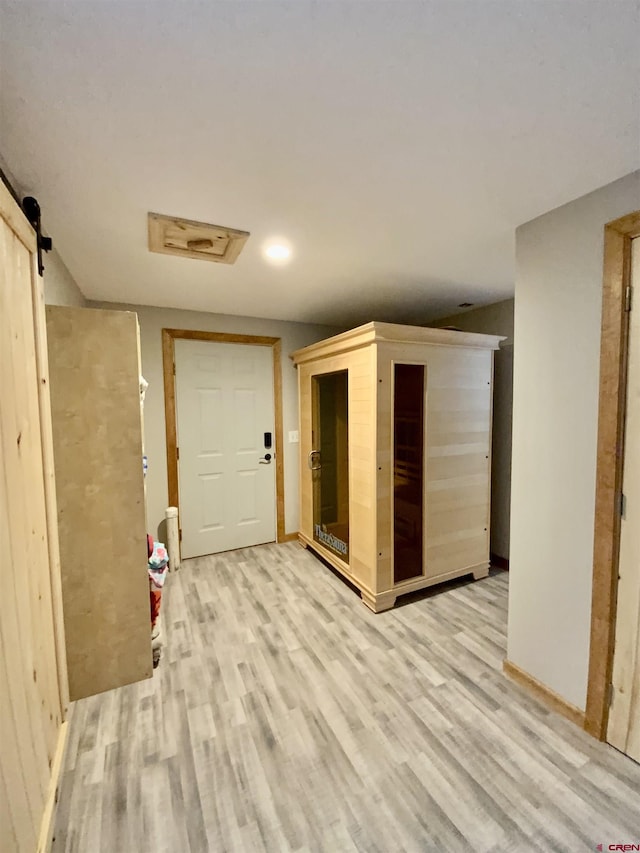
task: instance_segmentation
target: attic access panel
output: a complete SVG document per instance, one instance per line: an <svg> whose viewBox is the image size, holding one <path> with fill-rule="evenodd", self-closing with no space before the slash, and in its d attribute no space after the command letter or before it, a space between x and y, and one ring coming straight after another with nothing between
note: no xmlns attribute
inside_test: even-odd
<svg viewBox="0 0 640 853"><path fill-rule="evenodd" d="M235 262L249 236L249 232L150 212L148 216L149 250L154 252L229 264Z"/></svg>

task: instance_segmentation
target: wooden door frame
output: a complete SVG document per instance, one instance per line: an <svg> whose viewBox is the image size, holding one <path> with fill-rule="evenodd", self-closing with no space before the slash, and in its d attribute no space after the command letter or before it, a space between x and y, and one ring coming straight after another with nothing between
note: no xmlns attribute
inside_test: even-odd
<svg viewBox="0 0 640 853"><path fill-rule="evenodd" d="M592 603L589 668L584 729L600 740L605 740L607 730L615 637L621 514L622 475L624 458L624 427L626 402L627 361L632 238L640 237L640 210L606 224L604 231L604 259L597 456Z"/></svg>
<svg viewBox="0 0 640 853"><path fill-rule="evenodd" d="M276 517L276 539L278 543L296 538L295 534L287 537L285 533L284 500L284 477L281 348L281 339L277 337L258 336L179 329L163 328L162 334L163 368L165 415L168 490L169 505L180 508L179 501L176 406L175 385L175 339L220 343L240 344L267 347L272 349L273 365L275 433Z"/></svg>

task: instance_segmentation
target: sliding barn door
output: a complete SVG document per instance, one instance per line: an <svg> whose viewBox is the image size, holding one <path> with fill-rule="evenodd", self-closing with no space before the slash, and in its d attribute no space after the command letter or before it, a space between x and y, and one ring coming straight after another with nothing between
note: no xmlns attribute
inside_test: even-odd
<svg viewBox="0 0 640 853"><path fill-rule="evenodd" d="M67 693L61 608L47 372L42 281L34 271L35 235L8 190L0 182L0 739L0 850L27 853L44 848L54 801L56 777L62 754Z"/></svg>
<svg viewBox="0 0 640 853"><path fill-rule="evenodd" d="M618 595L613 676L613 698L609 719L607 741L640 763L640 307L637 302L640 297L640 237L632 242L632 283L635 298L631 304L627 388L627 402L623 475L624 508L621 525Z"/></svg>

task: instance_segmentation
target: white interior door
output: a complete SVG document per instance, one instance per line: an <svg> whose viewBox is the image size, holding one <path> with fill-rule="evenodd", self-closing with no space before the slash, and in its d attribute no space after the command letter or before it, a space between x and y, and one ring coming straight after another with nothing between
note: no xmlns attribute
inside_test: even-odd
<svg viewBox="0 0 640 853"><path fill-rule="evenodd" d="M187 558L274 541L276 537L274 401L272 348L264 346L177 339L175 343L176 389L176 404L182 555Z"/></svg>
<svg viewBox="0 0 640 853"><path fill-rule="evenodd" d="M623 489L625 504L621 525L619 576L613 676L613 696L608 725L607 741L640 763L640 305L640 238L632 242L632 277L633 295L630 325L623 477Z"/></svg>

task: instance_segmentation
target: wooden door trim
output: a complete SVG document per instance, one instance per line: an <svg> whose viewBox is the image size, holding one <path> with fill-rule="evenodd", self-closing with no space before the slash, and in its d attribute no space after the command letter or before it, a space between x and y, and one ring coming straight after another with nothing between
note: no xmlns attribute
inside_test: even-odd
<svg viewBox="0 0 640 853"><path fill-rule="evenodd" d="M36 348L36 366L38 378L38 399L39 403L45 499L48 539L54 630L61 711L61 722L66 720L70 701L66 643L65 633L61 566L53 436L52 412L50 394L49 367L44 288L44 280L38 273L37 247L32 255L32 288L34 312L34 324Z"/></svg>
<svg viewBox="0 0 640 853"><path fill-rule="evenodd" d="M609 713L609 698L614 652L620 534L620 506L623 462L628 333L627 288L630 284L631 266L631 240L640 236L640 210L606 224L604 231L604 257L596 485L592 602L589 668L584 729L601 740L605 740Z"/></svg>
<svg viewBox="0 0 640 853"><path fill-rule="evenodd" d="M175 385L175 339L262 346L271 348L273 357L274 411L275 417L276 515L276 539L278 543L288 540L285 530L284 491L284 458L282 399L281 341L279 337L258 336L202 331L164 328L162 334L163 368L168 489L169 505L179 508L177 433Z"/></svg>

